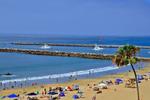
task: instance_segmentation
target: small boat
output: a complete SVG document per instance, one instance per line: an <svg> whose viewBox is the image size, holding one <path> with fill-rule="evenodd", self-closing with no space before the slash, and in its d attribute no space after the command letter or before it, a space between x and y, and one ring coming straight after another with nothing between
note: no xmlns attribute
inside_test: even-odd
<svg viewBox="0 0 150 100"><path fill-rule="evenodd" d="M2 77L13 77L16 76L10 73L5 73L7 74L1 74Z"/></svg>
<svg viewBox="0 0 150 100"><path fill-rule="evenodd" d="M0 76L5 75L9 76L14 74L9 73L6 73L4 74L0 74Z"/></svg>
<svg viewBox="0 0 150 100"><path fill-rule="evenodd" d="M7 76L12 75L14 75L10 73L6 73L6 74L3 75L9 75Z"/></svg>
<svg viewBox="0 0 150 100"><path fill-rule="evenodd" d="M102 48L100 48L96 43L95 46L93 50L97 51L102 50L104 49Z"/></svg>
<svg viewBox="0 0 150 100"><path fill-rule="evenodd" d="M45 49L47 49L52 48L46 44L45 44L40 48Z"/></svg>

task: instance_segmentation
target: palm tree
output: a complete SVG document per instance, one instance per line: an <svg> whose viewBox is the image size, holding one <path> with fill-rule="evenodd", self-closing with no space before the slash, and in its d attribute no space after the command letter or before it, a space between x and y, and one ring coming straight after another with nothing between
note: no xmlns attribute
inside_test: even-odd
<svg viewBox="0 0 150 100"><path fill-rule="evenodd" d="M137 93L137 97L138 99L136 100L140 100L140 96L138 82L137 75L135 69L133 65L137 63L139 61L136 57L136 53L140 51L140 48L136 47L132 45L126 45L124 46L119 48L117 52L116 53L116 54L113 59L113 61L116 65L120 67L126 65L130 64L134 73L136 83Z"/></svg>

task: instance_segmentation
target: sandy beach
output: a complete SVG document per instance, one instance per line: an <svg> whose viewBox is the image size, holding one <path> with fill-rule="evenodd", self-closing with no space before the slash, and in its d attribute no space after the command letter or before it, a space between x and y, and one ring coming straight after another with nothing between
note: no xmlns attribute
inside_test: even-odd
<svg viewBox="0 0 150 100"><path fill-rule="evenodd" d="M83 96L78 100L92 100L92 97L96 95L96 100L136 100L137 96L136 95L136 88L126 88L125 86L125 82L122 83L124 84L114 85L115 84L108 86L108 89L101 89L102 93L98 93L95 91L93 91L94 83L95 85L97 84L103 80L111 80L114 82L116 78L120 78L124 80L128 79L129 77L133 75L133 73L131 72L125 72L127 73L123 73L115 75L111 75L99 78L93 79L87 79L77 80L69 82L57 84L51 84L40 86L33 86L24 88L20 88L14 89L4 90L0 91L0 95L3 96L5 96L13 93L18 94L20 95L20 99L23 100L27 100L27 96L23 96L27 93L36 92L34 91L38 91L41 93L38 95L43 95L41 94L44 88L45 90L45 87L48 91L49 87L60 87L71 86L75 84L77 84L80 86L80 90L83 92ZM150 98L149 92L150 90L150 79L148 80L142 80L140 84L140 92L141 100L149 100ZM61 100L73 100L72 96L78 92L76 91L66 91L66 93L65 97L62 97ZM137 71L138 74L144 74L148 72L150 72L150 64L145 68ZM50 100L47 98L40 98L40 100ZM10 100L6 98L5 100ZM89 83L89 87L88 85Z"/></svg>

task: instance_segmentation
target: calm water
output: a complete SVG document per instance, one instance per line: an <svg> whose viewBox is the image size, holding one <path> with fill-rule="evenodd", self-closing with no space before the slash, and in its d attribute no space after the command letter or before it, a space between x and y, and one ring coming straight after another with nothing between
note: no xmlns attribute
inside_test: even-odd
<svg viewBox="0 0 150 100"><path fill-rule="evenodd" d="M16 76L12 77L4 77L0 76L0 80L8 80L12 79L29 77L42 76L57 74L61 74L71 72L83 71L87 71L89 69L103 68L107 68L107 70L102 69L98 69L101 70L98 72L102 73L104 71L106 72L102 74L108 74L110 70L114 70L112 66L108 68L106 67L111 66L113 65L111 61L107 60L94 60L90 59L74 58L60 57L40 56L28 55L24 54L8 53L0 53L0 72L1 74L10 72L14 74ZM85 44L122 44L120 45L128 44L141 45L150 46L150 37L100 37L102 38L96 37L89 37L67 38L63 37L59 38L53 38L48 36L46 37L41 37L27 36L29 37L23 36L1 36L0 34L0 47L3 48L17 48L32 49L36 49L41 50L40 46L18 46L10 44L12 42L36 42L57 43L69 43L74 44L72 43ZM94 51L93 48L75 47L55 47L55 46L48 50L52 51L56 51L77 52L98 53L104 53L111 54L115 53L116 49L109 48L99 51ZM150 50L142 49L140 53L138 54L139 56L150 57L150 53L148 53Z"/></svg>

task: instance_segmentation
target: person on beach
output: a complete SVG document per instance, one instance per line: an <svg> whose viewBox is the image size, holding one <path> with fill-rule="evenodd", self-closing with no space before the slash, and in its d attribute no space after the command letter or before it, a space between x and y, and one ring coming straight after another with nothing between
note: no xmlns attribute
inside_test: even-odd
<svg viewBox="0 0 150 100"><path fill-rule="evenodd" d="M92 74L90 70L89 73L90 76Z"/></svg>
<svg viewBox="0 0 150 100"><path fill-rule="evenodd" d="M45 94L43 90L42 93L43 96Z"/></svg>
<svg viewBox="0 0 150 100"><path fill-rule="evenodd" d="M73 75L70 75L70 79L74 78L73 77Z"/></svg>
<svg viewBox="0 0 150 100"><path fill-rule="evenodd" d="M3 84L2 83L1 81L0 84L1 88Z"/></svg>
<svg viewBox="0 0 150 100"><path fill-rule="evenodd" d="M92 100L96 100L96 96L95 94L92 98Z"/></svg>
<svg viewBox="0 0 150 100"><path fill-rule="evenodd" d="M20 82L20 87L23 88L23 84L21 83Z"/></svg>
<svg viewBox="0 0 150 100"><path fill-rule="evenodd" d="M58 78L56 78L56 82L58 83Z"/></svg>
<svg viewBox="0 0 150 100"><path fill-rule="evenodd" d="M49 92L53 91L52 90L52 87L49 87Z"/></svg>
<svg viewBox="0 0 150 100"><path fill-rule="evenodd" d="M15 80L14 82L15 88L17 86L17 82Z"/></svg>
<svg viewBox="0 0 150 100"><path fill-rule="evenodd" d="M6 84L5 83L3 85L5 91L6 87Z"/></svg>
<svg viewBox="0 0 150 100"><path fill-rule="evenodd" d="M46 87L44 90L44 93L46 96L47 92Z"/></svg>
<svg viewBox="0 0 150 100"><path fill-rule="evenodd" d="M49 100L53 100L53 97L51 95Z"/></svg>

